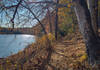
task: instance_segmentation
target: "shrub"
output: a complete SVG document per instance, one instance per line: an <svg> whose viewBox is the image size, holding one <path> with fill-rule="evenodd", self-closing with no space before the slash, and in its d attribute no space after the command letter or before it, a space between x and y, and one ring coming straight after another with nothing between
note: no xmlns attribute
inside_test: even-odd
<svg viewBox="0 0 100 70"><path fill-rule="evenodd" d="M50 34L44 35L40 38L38 38L36 39L36 43L38 43L42 45L47 45L48 40L47 42L48 39L51 43L56 40L55 39L55 38L53 34L49 33Z"/></svg>
<svg viewBox="0 0 100 70"><path fill-rule="evenodd" d="M59 25L60 30L59 28L59 34L62 36L64 36L70 33L73 33L74 31L74 24L68 23L70 24L64 23L63 23Z"/></svg>

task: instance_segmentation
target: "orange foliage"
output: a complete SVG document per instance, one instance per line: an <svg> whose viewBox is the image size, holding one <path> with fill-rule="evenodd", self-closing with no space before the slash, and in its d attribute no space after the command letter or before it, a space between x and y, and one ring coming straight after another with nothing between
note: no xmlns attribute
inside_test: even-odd
<svg viewBox="0 0 100 70"><path fill-rule="evenodd" d="M71 5L71 0L60 0L60 2L58 3L63 4L67 4L67 7L65 7L59 8L59 13L58 11L59 19L62 23L71 22L69 20L70 14L68 13L72 11L71 10L70 8L72 4Z"/></svg>

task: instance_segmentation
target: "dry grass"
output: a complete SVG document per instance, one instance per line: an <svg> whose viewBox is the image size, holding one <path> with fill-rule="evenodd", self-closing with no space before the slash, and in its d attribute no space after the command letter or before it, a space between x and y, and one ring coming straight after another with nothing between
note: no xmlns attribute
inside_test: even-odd
<svg viewBox="0 0 100 70"><path fill-rule="evenodd" d="M42 36L44 37L38 38L37 38L36 42L30 45L28 45L30 46L24 49L26 50L22 51L18 52L20 53L7 57L9 58L0 59L0 70L44 70L43 67L46 67L46 70L95 70L97 69L92 69L88 64L87 60L87 56L85 52L85 47L82 37L79 32L78 33L69 35L63 38L58 40L59 41L55 41L55 39L53 35L52 34L48 34L48 36ZM47 37L48 37L48 38L52 45L48 45ZM50 51L48 50L48 46L52 48L52 51Z"/></svg>

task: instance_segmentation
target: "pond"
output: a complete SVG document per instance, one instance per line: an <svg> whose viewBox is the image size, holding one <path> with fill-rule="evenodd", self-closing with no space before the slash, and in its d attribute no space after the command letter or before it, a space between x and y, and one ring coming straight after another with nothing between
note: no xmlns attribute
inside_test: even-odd
<svg viewBox="0 0 100 70"><path fill-rule="evenodd" d="M3 58L9 56L13 54L15 54L22 50L26 47L28 47L26 46L32 43L35 42L35 36L31 35L21 35L9 34L5 35L7 34L2 35L1 33L0 38L0 58Z"/></svg>

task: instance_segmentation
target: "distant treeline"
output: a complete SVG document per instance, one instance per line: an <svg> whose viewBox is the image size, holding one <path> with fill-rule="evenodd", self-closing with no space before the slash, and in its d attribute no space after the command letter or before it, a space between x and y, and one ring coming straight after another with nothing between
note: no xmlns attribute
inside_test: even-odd
<svg viewBox="0 0 100 70"><path fill-rule="evenodd" d="M0 28L0 34L34 34L33 30L30 28L13 28L15 29L11 28Z"/></svg>

